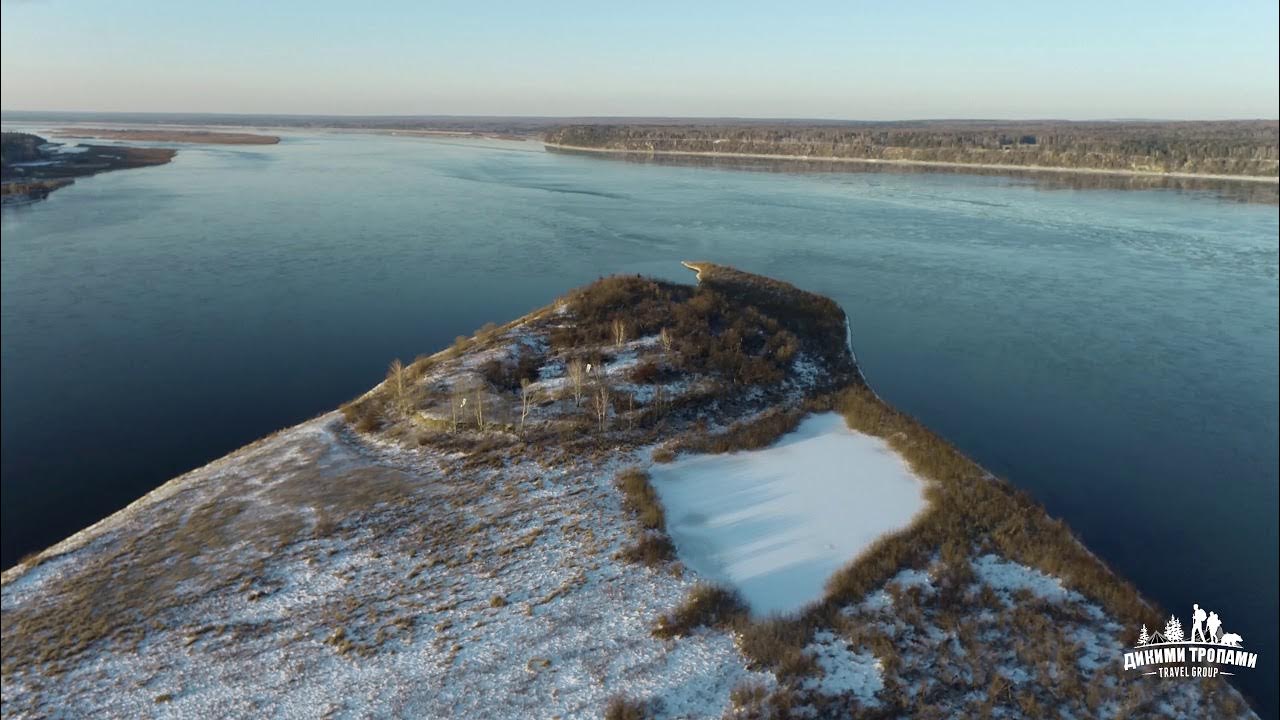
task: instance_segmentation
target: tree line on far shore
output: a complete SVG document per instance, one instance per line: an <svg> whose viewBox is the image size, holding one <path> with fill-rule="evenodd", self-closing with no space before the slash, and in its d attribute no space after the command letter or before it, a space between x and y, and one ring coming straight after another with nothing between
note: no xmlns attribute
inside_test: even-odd
<svg viewBox="0 0 1280 720"><path fill-rule="evenodd" d="M1026 123L937 121L905 123L866 123L805 125L790 123L756 123L701 125L596 124L568 126L549 131L544 138L550 143L582 147L653 152L672 151L920 161L1259 176L1277 176L1280 157L1280 122L1267 120L1249 121L1163 122L1089 122L1035 121Z"/></svg>

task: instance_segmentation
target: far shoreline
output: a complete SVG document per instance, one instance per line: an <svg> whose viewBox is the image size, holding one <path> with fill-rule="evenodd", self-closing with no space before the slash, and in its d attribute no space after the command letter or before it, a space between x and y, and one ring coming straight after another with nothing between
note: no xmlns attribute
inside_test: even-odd
<svg viewBox="0 0 1280 720"><path fill-rule="evenodd" d="M623 155L687 157L774 160L810 162L825 162L887 166L951 169L964 169L1018 173L1042 173L1113 176L1254 183L1280 185L1280 177L1127 170L1096 168L1076 168L1060 166L1009 165L985 163L969 163L900 159L854 158L843 157L758 153L740 153L707 151L645 150L589 147L558 144L544 141L544 148L552 151Z"/></svg>
<svg viewBox="0 0 1280 720"><path fill-rule="evenodd" d="M118 128L94 128L64 127L49 132L51 137L76 140L89 139L98 139L149 142L168 142L194 144L248 145L272 145L280 143L280 137L255 133L237 132L228 132L200 129Z"/></svg>

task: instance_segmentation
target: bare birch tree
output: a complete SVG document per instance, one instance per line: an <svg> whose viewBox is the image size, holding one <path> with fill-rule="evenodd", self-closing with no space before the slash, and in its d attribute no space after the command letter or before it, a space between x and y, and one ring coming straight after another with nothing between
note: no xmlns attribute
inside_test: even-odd
<svg viewBox="0 0 1280 720"><path fill-rule="evenodd" d="M620 318L615 318L612 322L613 337L615 345L621 346L627 342L628 328L626 321Z"/></svg>
<svg viewBox="0 0 1280 720"><path fill-rule="evenodd" d="M673 338L668 328L664 327L660 331L659 338L665 352L670 353L673 346Z"/></svg>
<svg viewBox="0 0 1280 720"><path fill-rule="evenodd" d="M571 359L567 366L567 372L571 385L576 406L580 407L587 375L586 367L582 360L578 358Z"/></svg>
<svg viewBox="0 0 1280 720"><path fill-rule="evenodd" d="M520 427L520 435L524 437L526 420L530 412L532 407L536 402L536 387L529 378L521 378L521 404Z"/></svg>
<svg viewBox="0 0 1280 720"><path fill-rule="evenodd" d="M600 432L605 431L611 400L611 393L607 373L604 368L600 368L597 374L593 395L594 407L599 423Z"/></svg>
<svg viewBox="0 0 1280 720"><path fill-rule="evenodd" d="M482 432L485 428L484 407L484 383L479 381L475 383L474 392L474 412L478 429Z"/></svg>

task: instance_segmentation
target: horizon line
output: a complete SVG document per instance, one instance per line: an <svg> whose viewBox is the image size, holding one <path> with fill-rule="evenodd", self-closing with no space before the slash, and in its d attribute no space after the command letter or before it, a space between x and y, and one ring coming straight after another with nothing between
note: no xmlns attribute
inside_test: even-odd
<svg viewBox="0 0 1280 720"><path fill-rule="evenodd" d="M667 120L848 123L867 124L959 122L974 123L1119 123L1130 122L1167 123L1246 122L1280 122L1280 117L1208 117L1192 119L1179 119L1152 117L1110 117L1079 119L1046 116L1042 117L908 117L880 120L828 117L714 115L595 115L575 114L563 115L507 114L399 113L381 114L260 112L199 111L63 110L0 109L0 119L7 115L19 114L33 116L77 115L94 116L145 116L168 117L195 116L251 118L340 119L352 120L417 119L581 120Z"/></svg>

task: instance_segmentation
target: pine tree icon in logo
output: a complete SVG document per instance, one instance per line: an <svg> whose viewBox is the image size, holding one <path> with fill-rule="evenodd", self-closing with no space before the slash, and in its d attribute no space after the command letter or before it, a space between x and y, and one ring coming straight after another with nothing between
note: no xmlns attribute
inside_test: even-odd
<svg viewBox="0 0 1280 720"><path fill-rule="evenodd" d="M1182 642L1184 638L1182 626L1180 620L1172 615L1167 623L1163 633L1166 641L1172 643Z"/></svg>
<svg viewBox="0 0 1280 720"><path fill-rule="evenodd" d="M1143 646L1148 644L1151 640L1146 627L1144 623L1141 628L1140 636L1137 641L1137 646Z"/></svg>

